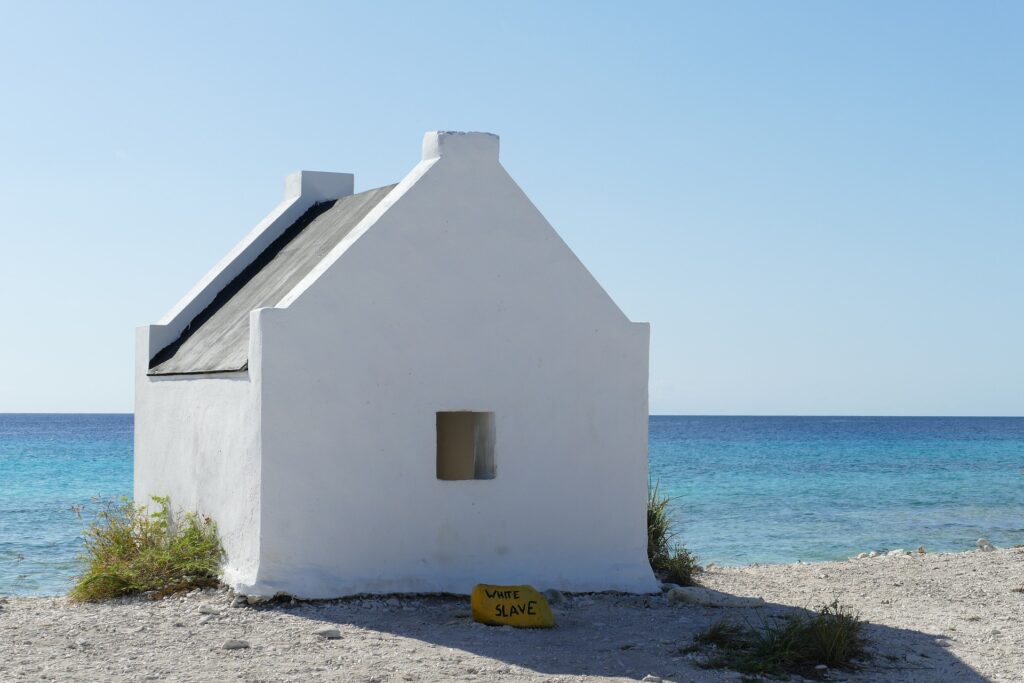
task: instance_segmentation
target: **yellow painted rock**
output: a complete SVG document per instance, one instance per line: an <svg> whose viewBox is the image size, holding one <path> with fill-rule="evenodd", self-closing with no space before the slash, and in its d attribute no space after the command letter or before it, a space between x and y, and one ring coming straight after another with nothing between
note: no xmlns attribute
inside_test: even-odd
<svg viewBox="0 0 1024 683"><path fill-rule="evenodd" d="M546 600L540 593L530 586L522 585L503 586L497 585L479 584L474 587L471 597L471 607L473 619L478 622L494 625L507 625L523 628L550 628L554 626L554 617Z"/></svg>

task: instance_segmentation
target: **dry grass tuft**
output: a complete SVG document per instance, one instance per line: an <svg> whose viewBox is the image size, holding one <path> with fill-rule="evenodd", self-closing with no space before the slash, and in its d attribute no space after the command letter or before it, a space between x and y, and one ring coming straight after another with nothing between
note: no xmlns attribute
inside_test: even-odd
<svg viewBox="0 0 1024 683"><path fill-rule="evenodd" d="M721 621L695 636L693 643L683 651L690 652L710 650L709 656L701 665L707 668L729 668L746 674L778 676L793 674L812 676L819 674L815 667L823 664L832 669L852 668L854 661L864 656L866 643L863 634L864 622L847 607L835 600L812 613L788 615L774 622L763 622L757 627Z"/></svg>

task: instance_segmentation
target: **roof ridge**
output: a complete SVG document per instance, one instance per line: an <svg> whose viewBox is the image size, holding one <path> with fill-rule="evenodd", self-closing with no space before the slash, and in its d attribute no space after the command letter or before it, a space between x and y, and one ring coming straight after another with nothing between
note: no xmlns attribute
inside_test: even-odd
<svg viewBox="0 0 1024 683"><path fill-rule="evenodd" d="M242 306L253 304L251 309L275 305L280 298L272 299L274 287L284 286L295 269L317 263L305 253L307 249L286 250L315 223L334 209L341 211L339 217L324 224L323 231L309 237L313 245L317 240L346 234L364 213L377 204L395 185L387 185L337 199L314 203L221 289L207 306L192 318L175 340L160 349L149 361L149 375L196 374L245 370L248 360L235 349L239 342L239 326L249 324L242 320ZM226 321L192 344L183 361L178 352L215 316ZM225 313L226 317L217 315L266 269L263 282L254 285L257 289L255 294L243 295L247 298ZM293 267L291 271L270 265L281 258ZM225 350L224 356L210 361L209 356ZM295 256L282 256L291 251L297 252ZM169 363L171 369L159 367ZM180 361L170 364L178 356Z"/></svg>

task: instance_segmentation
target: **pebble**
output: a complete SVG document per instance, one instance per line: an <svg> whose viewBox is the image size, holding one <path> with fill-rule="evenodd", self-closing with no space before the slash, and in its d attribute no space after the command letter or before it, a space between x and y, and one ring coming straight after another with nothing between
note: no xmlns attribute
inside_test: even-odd
<svg viewBox="0 0 1024 683"><path fill-rule="evenodd" d="M207 623L213 619L213 615L207 614L203 616L198 620L198 624L202 625Z"/></svg>
<svg viewBox="0 0 1024 683"><path fill-rule="evenodd" d="M907 555L911 553L903 549L896 549L890 550L887 554L887 556L894 556Z"/></svg>
<svg viewBox="0 0 1024 683"><path fill-rule="evenodd" d="M229 639L222 644L222 649L227 650L231 650L246 649L250 647L249 643L246 641L238 639Z"/></svg>
<svg viewBox="0 0 1024 683"><path fill-rule="evenodd" d="M247 597L243 595L236 595L232 601L231 606L236 608L244 606L248 604Z"/></svg>
<svg viewBox="0 0 1024 683"><path fill-rule="evenodd" d="M262 604L267 602L271 599L266 596L246 596L246 600L247 604L252 605L257 605Z"/></svg>
<svg viewBox="0 0 1024 683"><path fill-rule="evenodd" d="M659 676L653 674L649 674L644 676L641 680L642 682L653 683L662 683L663 679Z"/></svg>
<svg viewBox="0 0 1024 683"><path fill-rule="evenodd" d="M879 556L881 554L877 551L873 551L868 552L868 557L870 558L874 558Z"/></svg>
<svg viewBox="0 0 1024 683"><path fill-rule="evenodd" d="M339 629L331 627L327 627L325 628L321 628L314 632L316 636L331 640L341 638L341 634Z"/></svg>
<svg viewBox="0 0 1024 683"><path fill-rule="evenodd" d="M815 665L815 669L819 671L827 671L829 667L828 666L823 664Z"/></svg>
<svg viewBox="0 0 1024 683"><path fill-rule="evenodd" d="M980 538L977 542L977 547L983 552L990 552L996 550L995 546L986 539Z"/></svg>
<svg viewBox="0 0 1024 683"><path fill-rule="evenodd" d="M222 612L220 610L208 604L205 604L200 606L198 610L200 614L209 615L218 615Z"/></svg>

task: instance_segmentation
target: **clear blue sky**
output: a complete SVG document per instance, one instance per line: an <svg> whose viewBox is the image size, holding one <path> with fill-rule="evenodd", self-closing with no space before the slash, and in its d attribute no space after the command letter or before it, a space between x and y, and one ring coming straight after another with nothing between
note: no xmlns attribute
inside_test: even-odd
<svg viewBox="0 0 1024 683"><path fill-rule="evenodd" d="M502 135L502 162L631 318L652 323L651 406L653 413L1024 415L1024 4L1011 2L793 3L480 3L30 3L6 3L0 11L0 265L0 411L131 411L134 326L155 321L280 200L284 175L298 168L355 172L358 190L397 181L417 162L421 135L427 129L486 130Z"/></svg>

